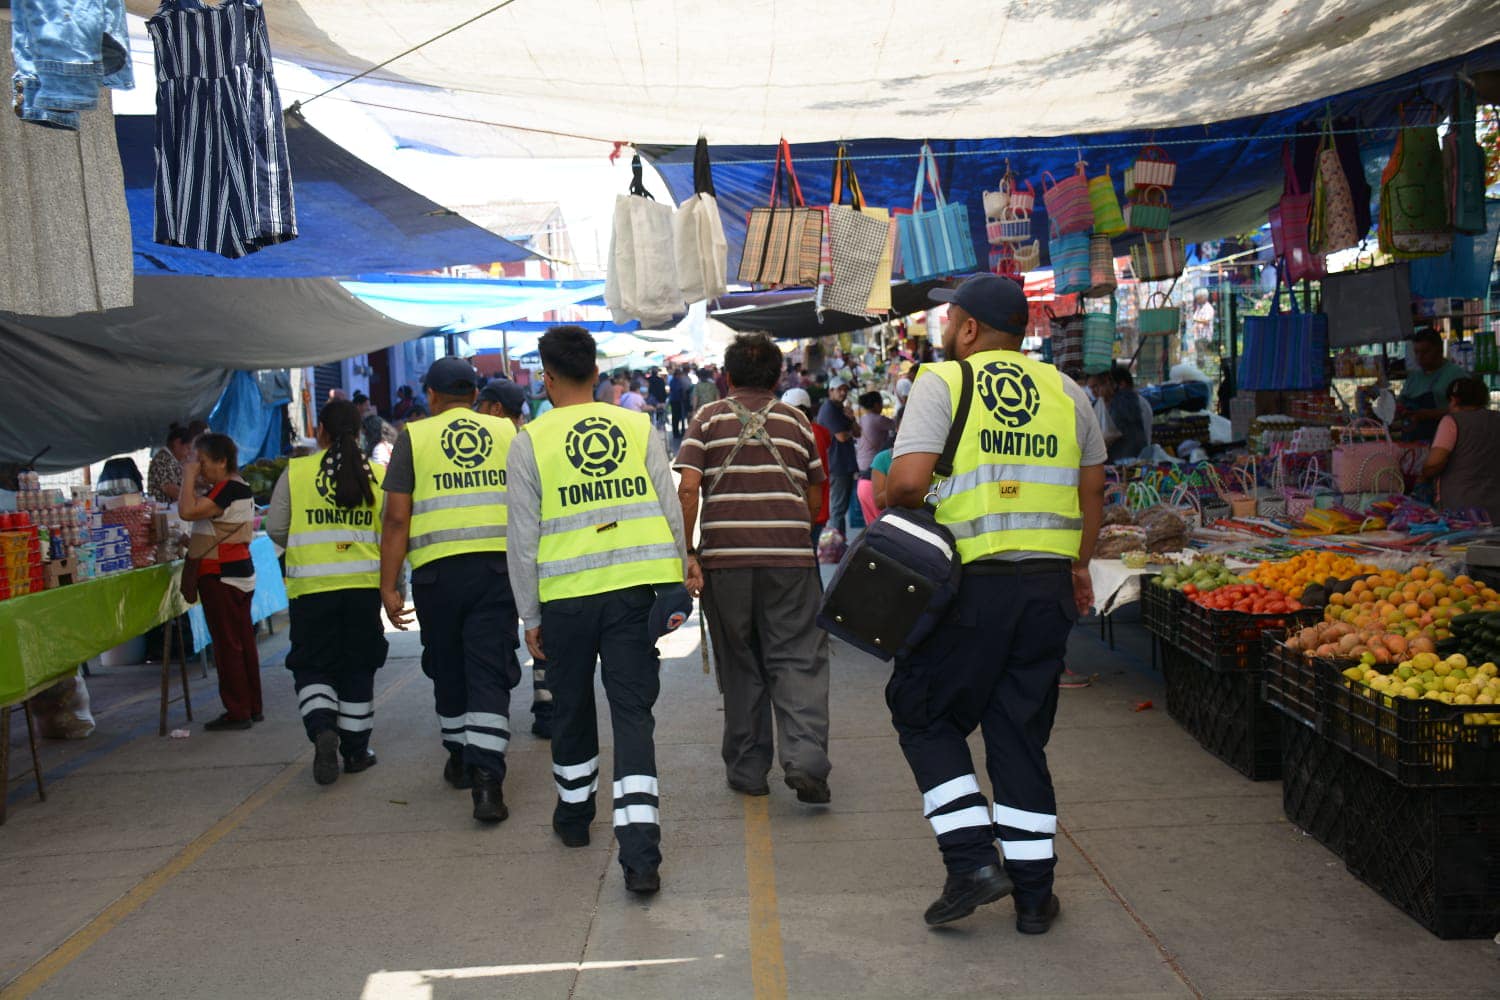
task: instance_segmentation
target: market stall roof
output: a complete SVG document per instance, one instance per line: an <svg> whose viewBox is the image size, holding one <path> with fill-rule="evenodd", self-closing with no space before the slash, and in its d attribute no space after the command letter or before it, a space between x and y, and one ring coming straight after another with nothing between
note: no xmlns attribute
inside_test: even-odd
<svg viewBox="0 0 1500 1000"><path fill-rule="evenodd" d="M672 4L576 4L502 3L485 10L469 0L280 0L265 7L275 54L321 73L331 84L370 74L322 100L355 100L380 117L403 143L469 154L534 155L592 151L585 140L684 143L703 133L714 143L749 144L868 137L958 139L987 136L1065 136L1121 129L1167 129L1262 114L1389 78L1500 39L1500 20L1493 0L1339 0L1305 3L1192 1L1127 6L1071 0L952 0L939 9L922 0L843 0L794 4L769 0L677 0ZM158 0L127 0L131 12L150 17Z"/></svg>
<svg viewBox="0 0 1500 1000"><path fill-rule="evenodd" d="M165 246L153 242L155 161L153 116L117 116L116 126L133 237L136 274L174 274L247 278L283 278L344 276L376 271L432 269L457 264L519 261L535 255L407 188L332 142L296 114L284 116L294 182L299 238L233 260L205 251Z"/></svg>
<svg viewBox="0 0 1500 1000"><path fill-rule="evenodd" d="M478 278L472 279L419 275L362 275L342 283L343 288L374 309L395 320L443 333L461 333L500 326L567 306L588 303L601 305L605 282L601 280L503 279Z"/></svg>

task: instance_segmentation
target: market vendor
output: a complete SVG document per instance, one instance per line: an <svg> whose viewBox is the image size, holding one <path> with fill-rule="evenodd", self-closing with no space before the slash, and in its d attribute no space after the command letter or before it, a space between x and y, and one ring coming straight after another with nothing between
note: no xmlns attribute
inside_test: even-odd
<svg viewBox="0 0 1500 1000"><path fill-rule="evenodd" d="M1439 422L1430 452L1422 470L1422 479L1437 479L1439 507L1446 510L1480 509L1486 511L1492 523L1500 525L1500 413L1489 408L1489 391L1484 382L1476 378L1459 378L1447 388L1449 410Z"/></svg>
<svg viewBox="0 0 1500 1000"><path fill-rule="evenodd" d="M1447 400L1448 388L1455 380L1467 377L1470 373L1444 356L1442 337L1432 327L1424 327L1412 335L1413 353L1417 366L1416 370L1408 370L1398 401L1405 424L1402 436L1404 440L1431 442L1437 430L1438 422L1448 413Z"/></svg>

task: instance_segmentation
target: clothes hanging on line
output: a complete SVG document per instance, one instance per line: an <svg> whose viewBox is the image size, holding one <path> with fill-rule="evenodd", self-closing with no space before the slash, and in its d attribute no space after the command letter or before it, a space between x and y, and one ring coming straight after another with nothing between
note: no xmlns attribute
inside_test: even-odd
<svg viewBox="0 0 1500 1000"><path fill-rule="evenodd" d="M292 179L280 98L272 71L272 55L260 0L228 0L215 8L193 0L166 0L147 24L156 52L157 80L155 219L153 238L157 243L206 250L234 259L297 236Z"/></svg>
<svg viewBox="0 0 1500 1000"><path fill-rule="evenodd" d="M90 3L67 3L62 0L12 0L11 51L13 60L12 97L14 110L19 119L49 127L76 130L79 126L79 113L97 108L101 88L132 89L134 85L124 0L96 0Z"/></svg>

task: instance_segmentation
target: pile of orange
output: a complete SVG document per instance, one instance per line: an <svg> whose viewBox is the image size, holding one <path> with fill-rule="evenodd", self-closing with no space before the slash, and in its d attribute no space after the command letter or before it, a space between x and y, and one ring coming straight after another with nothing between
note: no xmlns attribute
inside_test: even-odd
<svg viewBox="0 0 1500 1000"><path fill-rule="evenodd" d="M1286 560L1275 562L1263 562L1245 575L1251 581L1281 592L1293 598L1302 598L1305 587L1310 584L1322 584L1330 578L1341 580L1357 576L1379 572L1374 566L1361 563L1350 557L1326 551L1307 551Z"/></svg>
<svg viewBox="0 0 1500 1000"><path fill-rule="evenodd" d="M1464 575L1455 576L1451 581L1440 571L1418 566L1403 574L1390 570L1381 571L1354 582L1347 593L1330 595L1325 620L1346 622L1360 629L1371 629L1408 638L1421 634L1441 641L1452 634L1447 623L1453 618L1470 611L1500 611L1500 593Z"/></svg>

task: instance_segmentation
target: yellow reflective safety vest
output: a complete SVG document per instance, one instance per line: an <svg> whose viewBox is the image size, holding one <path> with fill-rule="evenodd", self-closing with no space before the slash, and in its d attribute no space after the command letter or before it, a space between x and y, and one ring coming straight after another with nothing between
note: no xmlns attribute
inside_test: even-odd
<svg viewBox="0 0 1500 1000"><path fill-rule="evenodd" d="M594 403L552 409L521 431L531 437L541 485L541 518L538 557L538 587L541 602L598 594L635 586L682 582L682 555L648 471L646 456L652 433L649 416L606 404Z"/></svg>
<svg viewBox="0 0 1500 1000"><path fill-rule="evenodd" d="M291 459L287 468L291 515L285 560L286 590L289 598L344 589L378 588L380 563L379 529L383 494L379 485L382 475L382 467L372 464L374 503L350 509L335 504L333 477L322 467L326 451Z"/></svg>
<svg viewBox="0 0 1500 1000"><path fill-rule="evenodd" d="M975 382L970 413L955 454L952 477L933 486L939 498L936 516L954 535L963 564L1008 551L1043 552L1076 560L1080 553L1082 522L1078 493L1082 447L1077 435L1075 407L1056 368L1014 351L988 351L969 356ZM955 413L960 399L962 370L957 361L923 366L920 377L940 377L947 385Z"/></svg>
<svg viewBox="0 0 1500 1000"><path fill-rule="evenodd" d="M414 478L407 559L416 568L442 558L469 553L504 552L507 519L506 460L516 430L511 422L459 407L406 425L411 444Z"/></svg>

